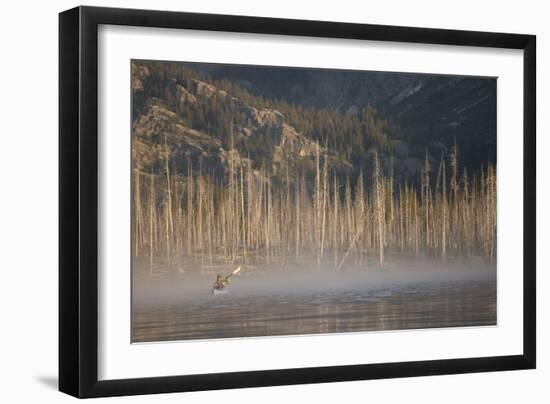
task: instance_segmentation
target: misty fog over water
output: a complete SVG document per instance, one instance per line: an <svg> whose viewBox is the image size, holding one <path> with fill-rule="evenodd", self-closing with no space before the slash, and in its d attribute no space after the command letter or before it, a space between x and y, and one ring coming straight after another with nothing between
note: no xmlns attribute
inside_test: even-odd
<svg viewBox="0 0 550 404"><path fill-rule="evenodd" d="M443 261L412 258L408 260L389 260L383 268L359 268L338 272L322 268L319 272L305 264L301 267L258 271L244 266L243 271L234 277L227 294L212 296L210 292L216 275L191 272L158 274L154 276L136 274L133 278L132 315L132 341L137 342L328 333L466 326L496 325L496 266L477 259ZM227 271L220 271L220 275L227 275Z"/></svg>

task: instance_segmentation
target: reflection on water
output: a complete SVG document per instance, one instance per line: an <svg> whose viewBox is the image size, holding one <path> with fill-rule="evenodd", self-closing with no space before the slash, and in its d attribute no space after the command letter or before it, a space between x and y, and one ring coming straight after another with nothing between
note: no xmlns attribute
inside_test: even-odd
<svg viewBox="0 0 550 404"><path fill-rule="evenodd" d="M209 296L196 301L177 304L151 305L134 305L133 311L132 337L135 342L286 335L366 331L490 325L496 325L496 283L492 281L451 282L412 284L369 290L356 290L302 294L284 294L257 296L240 296L236 294Z"/></svg>

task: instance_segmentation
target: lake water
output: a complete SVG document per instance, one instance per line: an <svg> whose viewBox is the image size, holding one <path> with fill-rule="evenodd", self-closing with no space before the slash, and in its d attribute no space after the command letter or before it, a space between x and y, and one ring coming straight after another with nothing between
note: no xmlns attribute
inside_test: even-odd
<svg viewBox="0 0 550 404"><path fill-rule="evenodd" d="M206 292L191 298L151 299L136 299L133 305L132 342L165 341L288 335L370 331L469 326L496 325L496 281L493 277L476 279L459 279L413 282L365 287L359 285L340 285L334 290L298 290L290 288L288 293L268 289L258 293L246 293L236 286L227 294L212 296Z"/></svg>

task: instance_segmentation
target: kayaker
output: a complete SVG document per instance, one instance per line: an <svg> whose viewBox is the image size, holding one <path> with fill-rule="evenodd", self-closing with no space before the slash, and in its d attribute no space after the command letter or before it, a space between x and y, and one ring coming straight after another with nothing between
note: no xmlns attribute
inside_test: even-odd
<svg viewBox="0 0 550 404"><path fill-rule="evenodd" d="M225 278L218 274L215 282L213 286L213 288L219 290L223 290L227 284L228 285L230 282L230 281L227 277Z"/></svg>

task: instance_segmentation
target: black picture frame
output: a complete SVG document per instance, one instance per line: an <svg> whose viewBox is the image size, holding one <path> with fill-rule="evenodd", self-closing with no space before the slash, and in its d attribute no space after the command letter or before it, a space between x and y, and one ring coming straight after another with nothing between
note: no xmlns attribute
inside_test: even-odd
<svg viewBox="0 0 550 404"><path fill-rule="evenodd" d="M78 7L59 14L59 267L59 391L81 398L267 386L479 372L536 368L536 175L536 36L527 35L328 22L143 10ZM98 381L98 78L98 28L100 24L317 37L413 43L519 49L523 51L524 68L523 113L524 170L523 245L523 353L519 355L489 357L288 369Z"/></svg>

